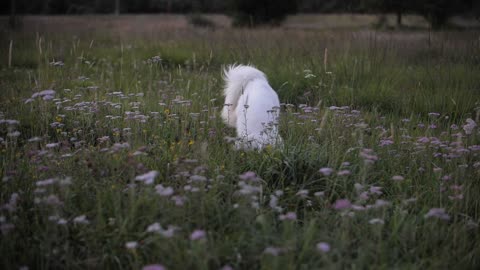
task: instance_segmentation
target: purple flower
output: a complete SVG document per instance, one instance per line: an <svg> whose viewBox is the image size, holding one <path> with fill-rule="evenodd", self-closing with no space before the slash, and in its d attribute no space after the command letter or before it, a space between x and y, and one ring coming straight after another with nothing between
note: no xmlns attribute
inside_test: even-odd
<svg viewBox="0 0 480 270"><path fill-rule="evenodd" d="M384 146L390 145L394 143L394 141L390 139L381 139L379 145L379 146L383 147Z"/></svg>
<svg viewBox="0 0 480 270"><path fill-rule="evenodd" d="M449 220L450 218L450 217L446 212L444 208L431 208L428 212L428 213L424 215L424 218L430 218L432 217L444 220Z"/></svg>
<svg viewBox="0 0 480 270"><path fill-rule="evenodd" d="M155 178L158 176L159 172L157 171L151 171L142 175L136 176L135 180L144 182L145 184L150 185L148 184L153 184Z"/></svg>
<svg viewBox="0 0 480 270"><path fill-rule="evenodd" d="M342 176L346 176L351 174L352 173L348 170L342 170L338 172L337 175Z"/></svg>
<svg viewBox="0 0 480 270"><path fill-rule="evenodd" d="M291 220L293 221L297 219L297 216L295 212L287 212L287 213L283 215L283 214L279 216L279 220Z"/></svg>
<svg viewBox="0 0 480 270"><path fill-rule="evenodd" d="M323 167L325 168L322 168L318 171L321 173L325 176L328 176L332 174L333 173L333 169L328 167Z"/></svg>
<svg viewBox="0 0 480 270"><path fill-rule="evenodd" d="M239 176L240 179L245 181L250 180L256 180L257 178L257 177L256 173L251 171L248 171L244 173Z"/></svg>
<svg viewBox="0 0 480 270"><path fill-rule="evenodd" d="M190 239L194 241L201 240L205 239L206 237L206 232L203 230L198 229L194 231L193 231L191 235L190 234Z"/></svg>
<svg viewBox="0 0 480 270"><path fill-rule="evenodd" d="M333 206L334 209L339 210L347 209L351 207L351 202L347 199L340 199L336 201Z"/></svg>
<svg viewBox="0 0 480 270"><path fill-rule="evenodd" d="M163 265L159 264L150 264L152 265L147 265L142 268L142 270L166 270L166 269Z"/></svg>
<svg viewBox="0 0 480 270"><path fill-rule="evenodd" d="M317 243L316 247L318 251L325 253L329 252L331 249L331 248L329 244L325 242L321 242Z"/></svg>
<svg viewBox="0 0 480 270"><path fill-rule="evenodd" d="M370 194L375 194L380 195L384 193L381 191L382 187L376 186L371 186L369 190Z"/></svg>
<svg viewBox="0 0 480 270"><path fill-rule="evenodd" d="M172 195L174 192L173 188L171 187L164 187L164 186L160 184L155 186L156 193L163 197L167 197Z"/></svg>
<svg viewBox="0 0 480 270"><path fill-rule="evenodd" d="M470 133L471 135L474 129L477 125L474 120L470 119L472 118L467 118L469 119L466 119L467 124L464 125L463 128L465 132L465 134L469 135Z"/></svg>

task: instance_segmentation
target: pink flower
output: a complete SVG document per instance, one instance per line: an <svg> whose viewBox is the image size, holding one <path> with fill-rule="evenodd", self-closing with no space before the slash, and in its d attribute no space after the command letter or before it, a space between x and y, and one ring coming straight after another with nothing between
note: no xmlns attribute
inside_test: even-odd
<svg viewBox="0 0 480 270"><path fill-rule="evenodd" d="M339 210L347 209L351 207L351 202L347 199L340 199L336 201L333 206L334 209Z"/></svg>
<svg viewBox="0 0 480 270"><path fill-rule="evenodd" d="M251 171L248 171L244 173L239 176L240 179L245 181L248 180L256 180L257 178L257 177L256 173Z"/></svg>
<svg viewBox="0 0 480 270"><path fill-rule="evenodd" d="M342 170L338 172L337 175L342 176L350 175L352 173L348 170Z"/></svg>
<svg viewBox="0 0 480 270"><path fill-rule="evenodd" d="M152 265L147 265L142 268L142 270L166 270L166 269L163 265L157 264L150 264Z"/></svg>
<svg viewBox="0 0 480 270"><path fill-rule="evenodd" d="M325 242L321 242L317 243L316 247L318 251L325 253L329 252L331 249L331 248L329 244Z"/></svg>
<svg viewBox="0 0 480 270"><path fill-rule="evenodd" d="M293 221L297 219L297 216L295 212L287 212L286 214L282 215L279 216L279 220L291 220Z"/></svg>
<svg viewBox="0 0 480 270"><path fill-rule="evenodd" d="M191 235L190 234L190 239L194 241L201 240L205 239L206 237L206 232L203 230L198 229L194 231L193 231Z"/></svg>
<svg viewBox="0 0 480 270"><path fill-rule="evenodd" d="M318 171L321 173L325 176L328 176L332 174L333 173L333 169L328 167L323 167L325 168L322 168Z"/></svg>
<svg viewBox="0 0 480 270"><path fill-rule="evenodd" d="M424 218L429 218L433 217L444 220L449 220L450 218L450 217L446 212L444 208L431 208L428 212L428 213L424 215Z"/></svg>

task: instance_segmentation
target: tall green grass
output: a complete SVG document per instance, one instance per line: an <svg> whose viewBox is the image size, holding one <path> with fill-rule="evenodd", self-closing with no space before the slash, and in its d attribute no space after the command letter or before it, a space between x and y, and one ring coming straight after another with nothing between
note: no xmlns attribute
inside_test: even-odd
<svg viewBox="0 0 480 270"><path fill-rule="evenodd" d="M227 265L235 269L332 269L361 268L434 269L443 268L476 269L479 265L479 141L478 126L468 135L467 117L478 123L479 91L479 44L474 32L444 33L402 32L298 31L275 29L245 30L189 28L130 38L106 34L55 34L11 33L8 39L14 40L12 68L6 67L8 45L1 44L1 100L0 149L2 181L0 194L1 212L0 265L2 269L14 269L26 266L32 269L139 269L148 264L160 264L170 269L220 269ZM223 124L218 114L222 107L222 67L234 63L251 63L266 73L282 102L280 132L285 142L284 148L268 148L263 151L236 151L225 138L234 136L235 132ZM56 90L54 99L45 101L38 97L26 103L32 94L47 89ZM134 179L152 170L159 172L150 186ZM155 222L174 231L172 236L146 230ZM319 242L329 243L329 252L316 247ZM191 238L195 230L205 231L205 237ZM427 214L434 208L444 209L446 216L441 213ZM320 172L320 168L332 168L330 176ZM339 206L344 198L354 205ZM243 173L251 171L257 176L246 177ZM164 191L172 187L173 194Z"/></svg>

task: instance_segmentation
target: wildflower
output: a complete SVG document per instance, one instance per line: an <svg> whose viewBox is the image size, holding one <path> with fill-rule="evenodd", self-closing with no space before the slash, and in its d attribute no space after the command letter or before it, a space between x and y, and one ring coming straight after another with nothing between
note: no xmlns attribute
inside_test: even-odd
<svg viewBox="0 0 480 270"><path fill-rule="evenodd" d="M351 202L347 199L339 199L334 203L333 208L336 210L340 210L347 209L351 207Z"/></svg>
<svg viewBox="0 0 480 270"><path fill-rule="evenodd" d="M6 135L9 137L16 137L20 136L21 133L18 131L12 131L14 132L10 132Z"/></svg>
<svg viewBox="0 0 480 270"><path fill-rule="evenodd" d="M155 223L154 223L148 226L146 231L149 232L158 232L162 229L159 223L157 222Z"/></svg>
<svg viewBox="0 0 480 270"><path fill-rule="evenodd" d="M328 176L332 174L333 173L333 169L328 167L323 167L325 168L322 168L318 171L321 173L325 176Z"/></svg>
<svg viewBox="0 0 480 270"><path fill-rule="evenodd" d="M461 194L457 194L450 196L447 197L451 200L462 200L464 197L464 195L460 193Z"/></svg>
<svg viewBox="0 0 480 270"><path fill-rule="evenodd" d="M190 236L190 239L194 241L198 240L202 240L206 238L206 232L203 230L198 229L194 231L193 231Z"/></svg>
<svg viewBox="0 0 480 270"><path fill-rule="evenodd" d="M80 215L82 216L78 216L73 219L73 223L77 224L81 224L86 225L90 223L87 219L86 216L87 215Z"/></svg>
<svg viewBox="0 0 480 270"><path fill-rule="evenodd" d="M400 175L396 175L391 178L391 179L395 181L403 181L404 179L404 177Z"/></svg>
<svg viewBox="0 0 480 270"><path fill-rule="evenodd" d="M54 148L59 146L61 144L57 143L48 143L50 144L46 144L46 148Z"/></svg>
<svg viewBox="0 0 480 270"><path fill-rule="evenodd" d="M417 201L417 198L412 198L414 197L410 198L409 198L402 201L403 204L408 204L413 203Z"/></svg>
<svg viewBox="0 0 480 270"><path fill-rule="evenodd" d="M373 194L380 195L384 193L381 191L382 187L376 186L371 186L369 190L370 194Z"/></svg>
<svg viewBox="0 0 480 270"><path fill-rule="evenodd" d="M320 242L316 244L316 249L321 252L326 253L330 251L331 249L330 244L329 244L325 242Z"/></svg>
<svg viewBox="0 0 480 270"><path fill-rule="evenodd" d="M298 196L302 198L304 198L308 197L308 195L309 191L305 189L301 189L303 190L299 190L296 194Z"/></svg>
<svg viewBox="0 0 480 270"><path fill-rule="evenodd" d="M369 219L369 224L384 224L384 220L383 219L375 218L370 220Z"/></svg>
<svg viewBox="0 0 480 270"><path fill-rule="evenodd" d="M287 213L283 215L283 214L279 216L279 220L288 220L295 221L297 218L297 216L295 212L287 212Z"/></svg>
<svg viewBox="0 0 480 270"><path fill-rule="evenodd" d="M48 90L44 90L39 92L34 93L31 98L32 98L32 102L35 97L41 97L45 100L49 100L54 98L54 95L57 93L53 90L49 89Z"/></svg>
<svg viewBox="0 0 480 270"><path fill-rule="evenodd" d="M134 241L130 241L126 243L125 242L125 247L128 249L136 249L138 246L138 242Z"/></svg>
<svg viewBox="0 0 480 270"><path fill-rule="evenodd" d="M233 270L233 269L230 265L226 264L228 265L223 266L220 270Z"/></svg>
<svg viewBox="0 0 480 270"><path fill-rule="evenodd" d="M353 205L351 206L352 210L359 211L363 211L367 208L361 205Z"/></svg>
<svg viewBox="0 0 480 270"><path fill-rule="evenodd" d="M185 202L186 198L187 197L181 196L180 196L176 195L178 196L173 196L172 195L171 200L173 200L176 206L183 206Z"/></svg>
<svg viewBox="0 0 480 270"><path fill-rule="evenodd" d="M193 175L189 177L190 180L194 182L204 182L208 179L204 176L198 175Z"/></svg>
<svg viewBox="0 0 480 270"><path fill-rule="evenodd" d="M150 264L152 265L147 265L142 267L142 270L165 270L168 269L163 266L164 265L158 264Z"/></svg>
<svg viewBox="0 0 480 270"><path fill-rule="evenodd" d="M367 208L379 208L390 205L391 203L388 201L380 199L379 199L375 201L375 204L371 205L367 205Z"/></svg>
<svg viewBox="0 0 480 270"><path fill-rule="evenodd" d="M444 220L449 220L450 218L450 217L446 212L444 208L431 208L428 212L428 213L424 215L424 218L429 218L433 217Z"/></svg>
<svg viewBox="0 0 480 270"><path fill-rule="evenodd" d="M173 188L171 187L164 187L164 186L160 184L155 186L156 193L163 197L167 197L172 195L174 192Z"/></svg>
<svg viewBox="0 0 480 270"><path fill-rule="evenodd" d="M68 221L66 219L62 218L60 218L57 222L58 225L64 225L68 223Z"/></svg>
<svg viewBox="0 0 480 270"><path fill-rule="evenodd" d="M278 205L278 198L274 195L270 195L270 197L269 206L274 210L278 212L281 212L283 209L279 206Z"/></svg>
<svg viewBox="0 0 480 270"><path fill-rule="evenodd" d="M38 142L42 140L40 137L33 137L29 139L28 142Z"/></svg>
<svg viewBox="0 0 480 270"><path fill-rule="evenodd" d="M381 139L379 145L379 146L383 147L384 146L390 145L394 143L394 141L390 139Z"/></svg>
<svg viewBox="0 0 480 270"><path fill-rule="evenodd" d="M175 232L178 228L178 227L170 225L169 225L167 229L163 229L158 232L160 234L164 237L169 238L173 237Z"/></svg>
<svg viewBox="0 0 480 270"><path fill-rule="evenodd" d="M157 177L159 173L158 171L151 171L147 173L146 174L140 175L135 178L135 180L139 181L143 181L144 183L150 185L148 184L153 184L155 177Z"/></svg>
<svg viewBox="0 0 480 270"><path fill-rule="evenodd" d="M364 160L365 164L372 164L376 161L378 160L378 156L376 156L372 149L369 149L366 148L362 149L359 155Z"/></svg>
<svg viewBox="0 0 480 270"><path fill-rule="evenodd" d="M351 174L352 173L348 170L342 170L338 172L337 175L342 176L346 176Z"/></svg>
<svg viewBox="0 0 480 270"><path fill-rule="evenodd" d="M256 172L248 171L239 176L240 179L245 181L250 180L257 180L257 175L254 173Z"/></svg>
<svg viewBox="0 0 480 270"><path fill-rule="evenodd" d="M466 121L468 123L464 125L463 128L465 132L465 134L469 135L470 133L471 135L474 129L477 125L474 120L470 119L472 118L467 118Z"/></svg>
<svg viewBox="0 0 480 270"><path fill-rule="evenodd" d="M277 256L286 251L284 248L277 247L273 247L272 246L265 248L265 249L263 253L265 254L274 255L272 256Z"/></svg>
<svg viewBox="0 0 480 270"><path fill-rule="evenodd" d="M58 181L56 180L58 179L52 178L48 179L39 181L36 182L36 186L39 187L48 186L53 184Z"/></svg>
<svg viewBox="0 0 480 270"><path fill-rule="evenodd" d="M357 192L361 192L364 188L364 187L363 185L359 183L355 183L354 186L354 187Z"/></svg>

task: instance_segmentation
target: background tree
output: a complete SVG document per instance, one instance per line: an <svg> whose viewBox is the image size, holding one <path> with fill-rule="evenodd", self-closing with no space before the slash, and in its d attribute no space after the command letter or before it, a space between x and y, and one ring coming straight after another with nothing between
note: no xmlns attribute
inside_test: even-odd
<svg viewBox="0 0 480 270"><path fill-rule="evenodd" d="M289 14L296 13L296 1L292 0L232 0L233 24L235 26L247 26L252 27L265 24L276 25L280 24L286 17Z"/></svg>

